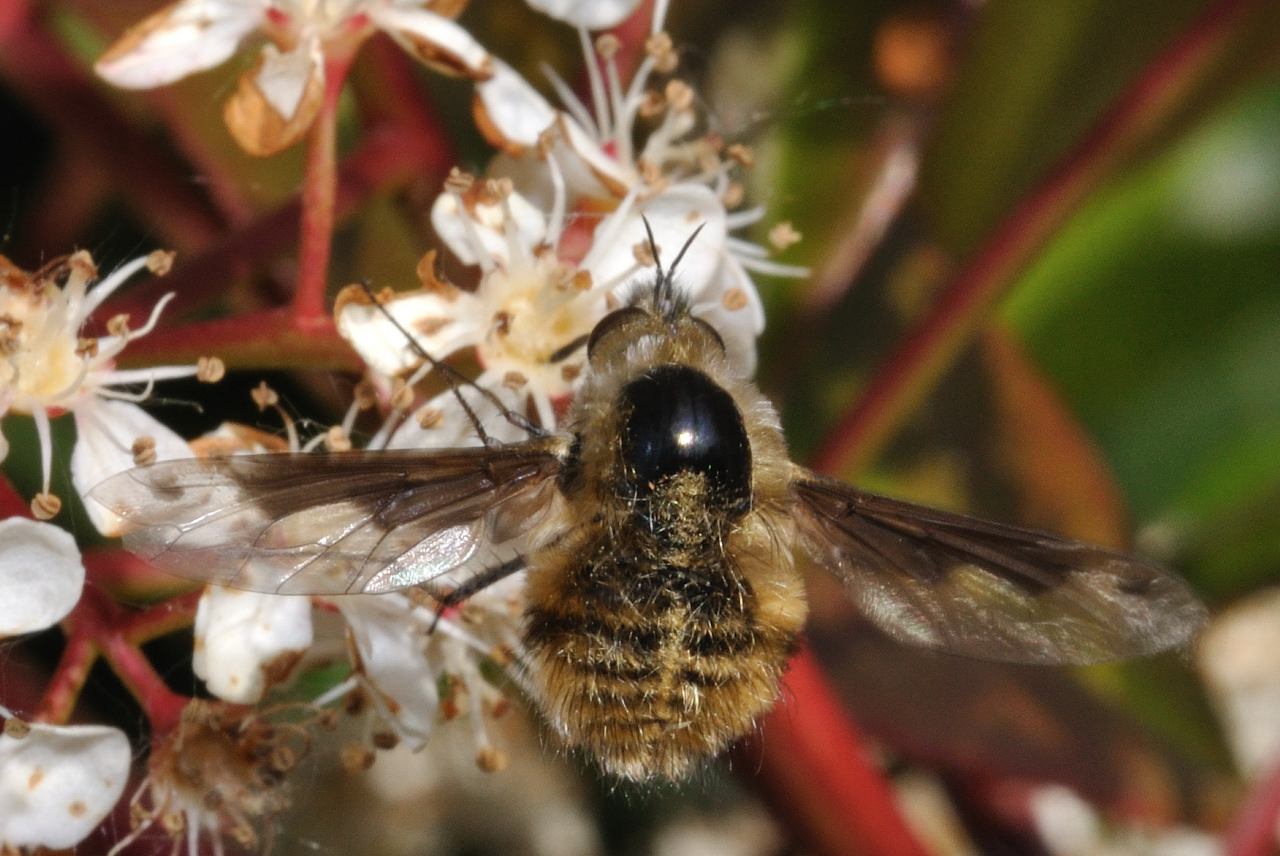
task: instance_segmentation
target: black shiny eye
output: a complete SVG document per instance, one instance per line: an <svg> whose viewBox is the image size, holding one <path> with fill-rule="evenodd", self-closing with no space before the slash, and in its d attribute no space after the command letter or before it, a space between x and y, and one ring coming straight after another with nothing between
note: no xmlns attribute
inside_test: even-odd
<svg viewBox="0 0 1280 856"><path fill-rule="evenodd" d="M650 314L646 310L638 306L628 306L616 310L608 314L595 325L587 342L588 358L592 357L599 342L603 337L620 326L633 319Z"/></svg>
<svg viewBox="0 0 1280 856"><path fill-rule="evenodd" d="M628 481L636 495L646 496L666 478L688 470L705 475L711 490L710 500L723 509L742 514L751 507L751 451L742 417L729 393L704 374L683 364L657 367L624 387L620 400L624 411L622 458Z"/></svg>

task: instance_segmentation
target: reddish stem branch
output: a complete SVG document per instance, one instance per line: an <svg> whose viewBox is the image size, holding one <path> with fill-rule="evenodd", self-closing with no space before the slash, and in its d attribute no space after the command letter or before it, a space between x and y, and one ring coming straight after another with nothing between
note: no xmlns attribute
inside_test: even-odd
<svg viewBox="0 0 1280 856"><path fill-rule="evenodd" d="M189 627L193 624L200 597L204 591L203 587L168 599L140 612L128 616L120 625L119 629L121 634L130 644L139 645L168 634Z"/></svg>
<svg viewBox="0 0 1280 856"><path fill-rule="evenodd" d="M350 64L349 58L327 61L324 97L317 118L308 135L308 148L302 193L301 232L296 290L293 303L294 313L300 321L309 321L326 317L325 302L335 214L335 197L337 186L336 153L337 113L338 101Z"/></svg>
<svg viewBox="0 0 1280 856"><path fill-rule="evenodd" d="M95 318L105 319L122 312L136 318L146 317L157 300L171 291L177 295L165 315L168 319L205 308L225 293L227 284L263 267L270 258L287 248L301 209L297 199L257 219L219 241L205 253L180 263L170 275L139 283L95 313ZM436 168L438 157L433 141L413 127L384 125L370 131L357 149L344 160L340 173L335 211L339 218L355 210L364 199L385 186ZM130 366L178 362L178 356L217 352L231 363L236 355L219 351L226 345L217 342L199 343L191 338L200 328L187 327L180 333L163 328L131 344L122 356L121 365ZM325 317L302 329L320 337L315 350L338 348L337 363L354 367L354 358L340 341L324 338L331 327ZM232 344L251 334L258 320L277 313L208 322L229 333ZM295 328L292 312L271 324Z"/></svg>
<svg viewBox="0 0 1280 856"><path fill-rule="evenodd" d="M291 309L276 309L257 313L189 324L158 330L138 342L123 355L121 365L188 364L205 355L221 356L229 368L307 368L360 372L363 366L356 354L338 334L332 320L324 316L302 319Z"/></svg>
<svg viewBox="0 0 1280 856"><path fill-rule="evenodd" d="M862 737L830 689L813 655L806 649L792 659L784 680L783 699L765 719L758 749L762 788L773 806L803 838L802 845L823 856L875 855L880 856L923 856L926 852L899 813L894 793L869 756Z"/></svg>
<svg viewBox="0 0 1280 856"><path fill-rule="evenodd" d="M73 633L68 639L58 665L49 683L45 689L35 716L36 721L60 724L68 722L91 668L98 656L98 649L87 633Z"/></svg>
<svg viewBox="0 0 1280 856"><path fill-rule="evenodd" d="M39 707L38 718L48 721L64 721L70 716L97 653L101 653L143 708L154 732L161 733L175 727L188 699L170 690L135 642L126 638L123 628L128 624L128 614L106 594L93 586L86 586L79 602L63 622L68 641L62 660L48 687Z"/></svg>
<svg viewBox="0 0 1280 856"><path fill-rule="evenodd" d="M1199 17L1170 47L1159 56L1083 138L1013 210L955 278L929 314L888 359L815 457L814 466L824 472L852 473L865 466L905 416L923 398L974 333L991 308L1039 248L1103 177L1121 164L1168 119L1193 81L1211 64L1251 4L1246 0L1220 0Z"/></svg>

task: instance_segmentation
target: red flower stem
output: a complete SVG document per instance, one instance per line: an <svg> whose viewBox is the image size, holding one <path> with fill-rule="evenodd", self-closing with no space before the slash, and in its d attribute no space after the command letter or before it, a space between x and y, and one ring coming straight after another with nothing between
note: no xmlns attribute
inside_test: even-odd
<svg viewBox="0 0 1280 856"><path fill-rule="evenodd" d="M803 848L824 856L871 856L923 856L927 853L901 816L893 791L866 750L865 741L833 693L810 650L804 649L792 659L784 679L783 699L764 720L758 758L748 760L748 769L760 768L759 783L771 805L796 833Z"/></svg>
<svg viewBox="0 0 1280 856"><path fill-rule="evenodd" d="M173 292L176 296L165 314L165 320L202 310L225 295L227 284L262 266L291 243L292 232L302 212L296 200L276 209L238 230L191 260L180 259L170 275L139 282L95 312L95 320L104 320L122 311L133 317L145 317L165 293ZM121 366L147 366L188 361L212 353L239 367L279 366L261 361L262 353L241 358L228 351L253 338L253 330L288 339L286 356L312 367L361 370L356 355L336 334L328 319L297 325L291 309L174 328L166 325L134 343L119 357ZM438 157L430 145L420 146L422 136L395 125L382 125L366 134L359 148L344 160L338 181L337 216L345 215L377 190L432 170Z"/></svg>
<svg viewBox="0 0 1280 856"><path fill-rule="evenodd" d="M118 601L150 602L189 590L196 585L160 571L144 560L122 549L118 545L89 548L83 551L82 556L89 583L108 592Z"/></svg>
<svg viewBox="0 0 1280 856"><path fill-rule="evenodd" d="M162 364L190 364L203 355L219 355L230 369L264 368L280 369L293 367L361 372L364 366L353 350L338 334L332 320L324 316L314 317L303 327L292 309L276 309L251 314L194 323L158 330L134 343L123 354L119 364L123 367Z"/></svg>
<svg viewBox="0 0 1280 856"><path fill-rule="evenodd" d="M1276 840L1278 824L1280 820L1280 759L1276 760L1268 772L1259 779L1245 800L1226 837L1224 851L1225 856L1269 856L1276 852Z"/></svg>
<svg viewBox="0 0 1280 856"><path fill-rule="evenodd" d="M1157 132L1182 104L1187 91L1212 64L1251 4L1248 0L1219 0L1193 22L1116 101L1079 143L1023 198L958 274L926 317L901 343L820 449L812 463L819 471L849 474L864 468L901 422L924 397L970 339L1000 297L1039 248L1105 175L1109 175Z"/></svg>
<svg viewBox="0 0 1280 856"><path fill-rule="evenodd" d="M137 645L125 637L123 630L128 621L128 614L97 587L90 585L85 587L80 601L62 623L68 639L67 648L39 706L38 719L64 722L74 707L96 653L101 653L144 710L154 732L162 733L176 726L188 699L170 690Z"/></svg>
<svg viewBox="0 0 1280 856"><path fill-rule="evenodd" d="M133 614L121 623L119 629L121 634L130 644L139 645L170 633L190 627L194 621L197 607L203 588L170 598L145 610Z"/></svg>
<svg viewBox="0 0 1280 856"><path fill-rule="evenodd" d="M69 719L92 666L98 657L99 650L87 633L70 634L54 674L45 689L35 716L36 721L59 724L66 723Z"/></svg>
<svg viewBox="0 0 1280 856"><path fill-rule="evenodd" d="M337 180L336 142L338 101L350 64L350 57L327 60L324 95L318 114L308 136L308 145L302 192L301 230L296 290L293 302L293 312L300 323L326 318L326 293L334 223Z"/></svg>

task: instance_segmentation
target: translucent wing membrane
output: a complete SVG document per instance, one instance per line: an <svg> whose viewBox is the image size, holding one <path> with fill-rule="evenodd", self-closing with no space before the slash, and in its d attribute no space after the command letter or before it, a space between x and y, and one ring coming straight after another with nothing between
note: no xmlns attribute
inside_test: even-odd
<svg viewBox="0 0 1280 856"><path fill-rule="evenodd" d="M807 473L793 483L797 523L811 558L840 577L852 599L873 623L900 640L983 658L1032 663L1088 663L1153 653L1187 643L1207 617L1204 608L1180 579L1148 562L1055 535L976 519L860 492L840 482Z"/></svg>
<svg viewBox="0 0 1280 856"><path fill-rule="evenodd" d="M554 439L502 446L445 450L251 455L160 462L121 473L94 488L89 495L126 520L125 546L163 569L181 576L257 591L287 594L377 593L426 584L448 591L497 566L518 567L525 536L545 512L559 464Z"/></svg>

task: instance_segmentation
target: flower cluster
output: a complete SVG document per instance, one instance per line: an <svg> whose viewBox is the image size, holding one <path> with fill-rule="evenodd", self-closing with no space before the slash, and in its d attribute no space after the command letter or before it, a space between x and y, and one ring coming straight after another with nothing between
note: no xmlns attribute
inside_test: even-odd
<svg viewBox="0 0 1280 856"><path fill-rule="evenodd" d="M43 522L57 515L62 503L52 492L52 418L70 412L76 425L71 477L80 494L117 472L168 458L444 447L524 438L519 418L553 430L584 376L586 336L664 261L681 254L678 281L694 312L715 325L740 371L750 373L764 318L752 274L798 275L804 271L769 260L770 251L734 234L762 220L764 209L744 207L743 175L753 161L749 148L724 143L679 72L679 55L664 28L666 4L659 1L636 69L624 73L617 36L590 34L628 19L638 0L529 3L578 29L590 92L581 100L553 73L548 81L558 105L480 45L456 20L465 4L448 0L179 0L131 28L96 63L102 78L131 89L158 86L224 62L255 34L266 40L224 108L227 126L246 151L266 156L323 129L317 121L363 41L380 30L428 65L475 81L474 117L498 152L483 176L454 170L429 212L439 248L421 259L411 291L345 289L334 304L334 323L369 369L341 422L307 434L265 383L252 393L259 408L283 421L283 436L232 423L188 442L139 407L157 381L191 376L216 382L225 370L215 357L185 366L119 369L121 350L154 329L171 294L139 326L117 314L95 336L92 317L116 289L144 268L164 275L172 259L162 252L136 259L100 280L88 253L80 252L28 274L0 258L0 414L31 417L38 431L43 483L30 511ZM131 752L121 731L100 726L64 726L91 659L101 652L139 697L153 730L146 776L130 802L132 829L112 852L157 829L193 855L207 836L218 853L225 838L251 848L262 843L262 823L288 805L284 783L320 725L333 727L344 714L361 735L342 752L349 767L365 768L381 748L421 748L443 721L467 722L481 770L501 770L507 756L491 737L491 721L510 707L503 692L523 690L521 632L525 580L519 572L453 606L415 592L377 595L287 596L212 586L183 600L132 612L85 588L86 570L74 538L50 524L17 517L0 522L0 635L22 635L62 623L70 657L86 656L45 694L32 725L8 710L0 750L0 848L75 846L109 813L128 779ZM167 689L138 647L149 627L172 628L175 611L194 626L193 667L214 700L189 699ZM272 705L272 696L304 668L344 661L349 672L304 704ZM445 389L425 383L440 362L479 366L471 384ZM85 508L103 535L120 535L119 518L91 501ZM784 223L770 238L779 249L796 237ZM446 264L470 272L455 284L441 274Z"/></svg>

